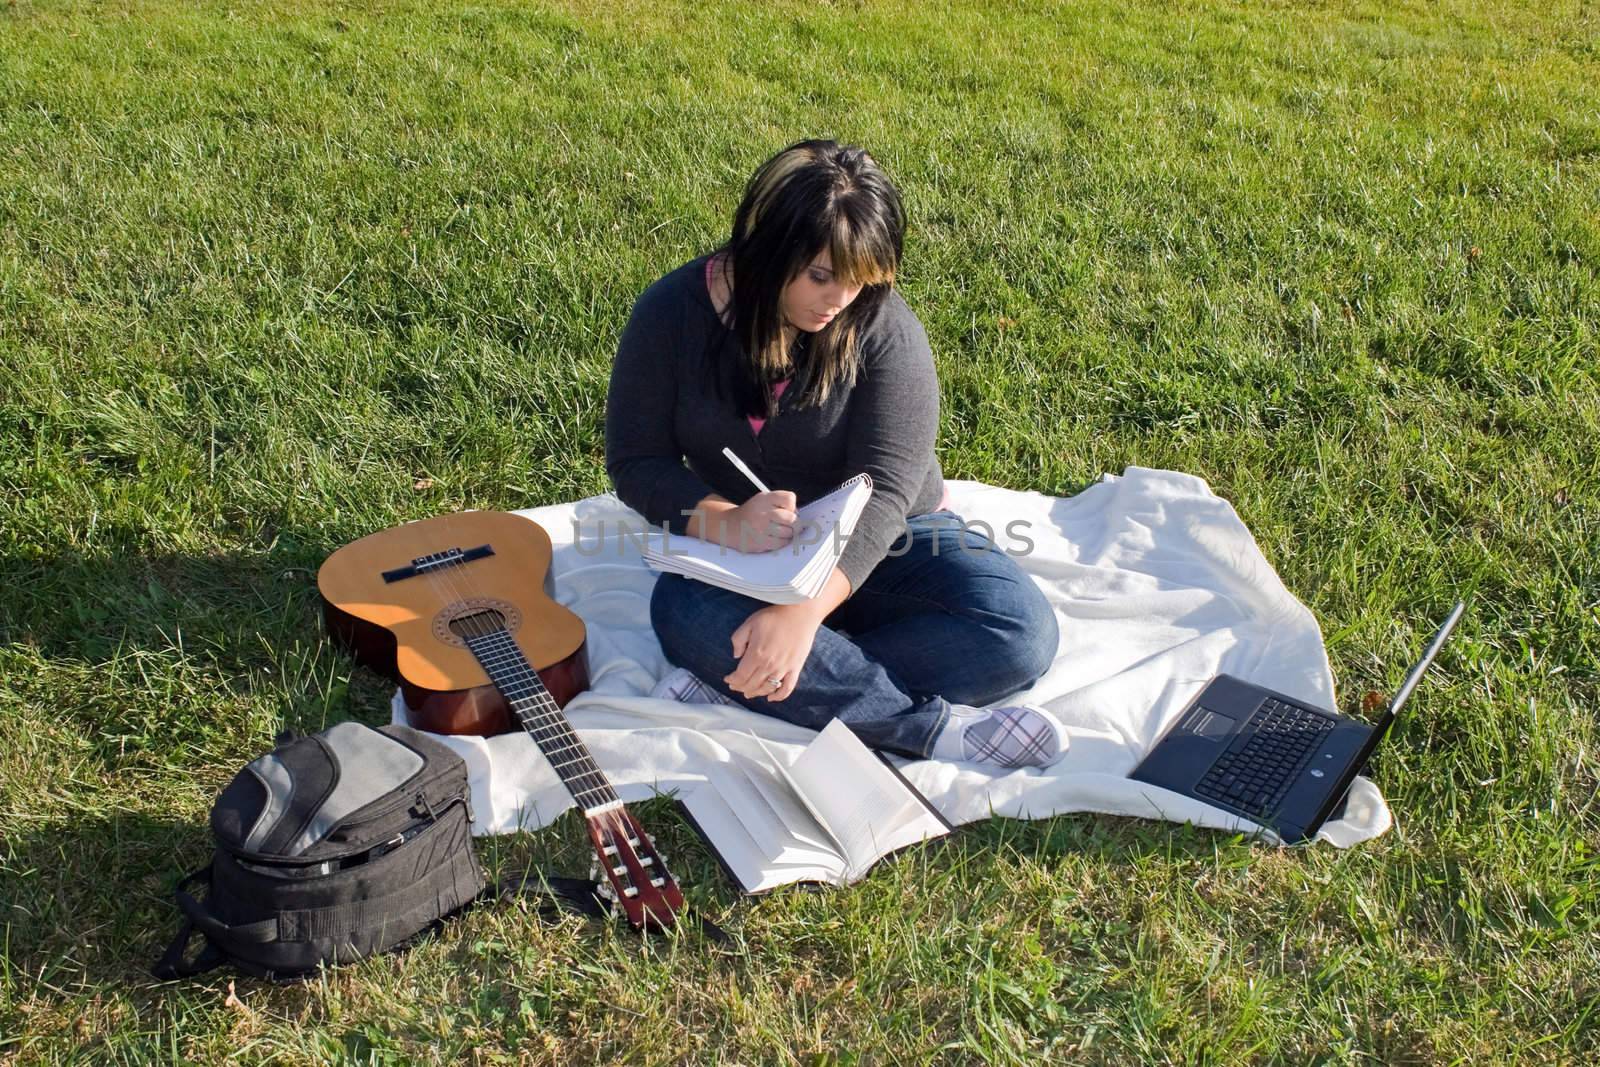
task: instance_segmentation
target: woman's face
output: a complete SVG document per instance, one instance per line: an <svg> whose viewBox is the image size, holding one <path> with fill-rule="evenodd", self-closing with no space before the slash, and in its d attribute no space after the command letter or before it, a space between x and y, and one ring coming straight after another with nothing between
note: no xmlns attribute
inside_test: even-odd
<svg viewBox="0 0 1600 1067"><path fill-rule="evenodd" d="M829 250L823 249L800 274L787 284L781 296L781 307L787 323L804 332L818 332L854 301L861 291L861 286L848 287L840 283L833 274Z"/></svg>

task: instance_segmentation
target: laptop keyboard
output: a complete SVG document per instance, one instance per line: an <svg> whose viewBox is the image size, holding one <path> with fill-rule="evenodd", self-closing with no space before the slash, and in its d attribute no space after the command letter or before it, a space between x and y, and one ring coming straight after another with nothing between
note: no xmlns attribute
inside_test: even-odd
<svg viewBox="0 0 1600 1067"><path fill-rule="evenodd" d="M1195 787L1196 792L1253 815L1267 816L1275 812L1294 780L1335 725L1327 716L1267 697L1247 727L1250 735L1245 745L1222 754Z"/></svg>

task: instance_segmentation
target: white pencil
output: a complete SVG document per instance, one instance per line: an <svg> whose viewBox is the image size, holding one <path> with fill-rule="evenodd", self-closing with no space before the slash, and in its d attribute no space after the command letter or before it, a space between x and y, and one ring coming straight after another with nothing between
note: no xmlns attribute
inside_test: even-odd
<svg viewBox="0 0 1600 1067"><path fill-rule="evenodd" d="M722 452L729 460L755 487L759 492L764 493L771 492L768 488L740 458L729 447L724 447Z"/></svg>

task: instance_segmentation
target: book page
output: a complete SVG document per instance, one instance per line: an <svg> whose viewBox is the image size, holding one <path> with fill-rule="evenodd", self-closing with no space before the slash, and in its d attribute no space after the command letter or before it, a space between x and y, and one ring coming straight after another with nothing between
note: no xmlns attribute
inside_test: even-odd
<svg viewBox="0 0 1600 1067"><path fill-rule="evenodd" d="M824 827L839 841L852 869L862 869L904 840L904 831L917 824L915 840L925 835L920 823L932 822L926 836L936 836L947 831L897 777L875 757L845 724L835 719L788 769L802 796L818 814Z"/></svg>
<svg viewBox="0 0 1600 1067"><path fill-rule="evenodd" d="M838 850L837 845L792 789L776 772L740 759L740 766L745 771L747 779L761 795L762 799L778 819L784 831L803 847L834 856L842 862L845 858Z"/></svg>
<svg viewBox="0 0 1600 1067"><path fill-rule="evenodd" d="M845 881L848 885L866 874L873 864L886 855L903 847L946 835L950 830L941 820L919 805L920 812L911 822L899 824L883 833L881 838L875 838L875 851L852 863L845 871Z"/></svg>
<svg viewBox="0 0 1600 1067"><path fill-rule="evenodd" d="M820 829L827 834L837 853L848 860L848 853L843 843L828 825L825 817L813 801L790 774L789 769L782 756L757 735L750 733L751 737L755 739L771 761L772 766L789 791L798 798L813 817Z"/></svg>
<svg viewBox="0 0 1600 1067"><path fill-rule="evenodd" d="M800 834L793 833L765 790L757 788L756 783L761 772L758 768L739 766L747 762L735 757L736 763L716 769L707 775L769 862L776 863L811 862L842 868L846 862L815 821L796 800L778 801L791 809L790 817L802 822L807 828ZM787 787L779 785L771 792L780 795L787 792Z"/></svg>
<svg viewBox="0 0 1600 1067"><path fill-rule="evenodd" d="M845 879L838 860L827 864L805 863L777 864L767 861L755 842L716 787L709 781L694 787L681 796L681 802L704 838L726 865L745 893L756 893L796 881L811 881L841 884Z"/></svg>

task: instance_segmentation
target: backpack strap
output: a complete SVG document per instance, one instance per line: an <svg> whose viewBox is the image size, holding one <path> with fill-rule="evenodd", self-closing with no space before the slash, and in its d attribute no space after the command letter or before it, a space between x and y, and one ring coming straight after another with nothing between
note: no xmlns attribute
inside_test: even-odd
<svg viewBox="0 0 1600 1067"><path fill-rule="evenodd" d="M181 888L175 895L187 923L196 928L212 942L228 947L323 939L395 926L406 928L423 925L423 920L437 908L441 890L436 879L422 879L384 896L371 896L320 907L281 910L269 918L247 923L229 924L218 920L206 905ZM448 875L451 871L442 867L436 870Z"/></svg>
<svg viewBox="0 0 1600 1067"><path fill-rule="evenodd" d="M184 957L195 926L186 918L176 936L151 970L152 975L163 982L192 977L209 972L227 962L227 956L209 941L193 961L187 961Z"/></svg>
<svg viewBox="0 0 1600 1067"><path fill-rule="evenodd" d="M227 962L226 955L208 939L202 951L191 962L185 959L188 945L197 926L187 912L179 930L151 971L158 980L167 981L196 976L212 970ZM183 898L193 899L184 891L187 886L210 874L212 867L208 864L184 877L177 885L176 891L181 907Z"/></svg>
<svg viewBox="0 0 1600 1067"><path fill-rule="evenodd" d="M535 898L541 917L550 920L557 919L563 910L572 910L591 918L603 918L609 913L610 905L600 893L600 884L596 881L588 879L547 876L535 869L530 869L508 877L489 887L480 895L480 899L509 900L520 895Z"/></svg>

